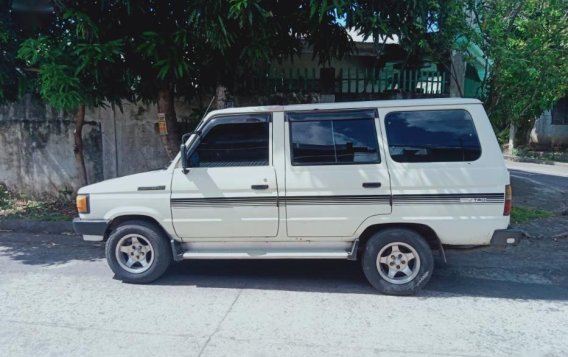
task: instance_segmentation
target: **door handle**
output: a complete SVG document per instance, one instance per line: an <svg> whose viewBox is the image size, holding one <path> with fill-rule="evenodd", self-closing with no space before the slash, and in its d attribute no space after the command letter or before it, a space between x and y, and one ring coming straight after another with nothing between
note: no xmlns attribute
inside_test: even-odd
<svg viewBox="0 0 568 357"><path fill-rule="evenodd" d="M269 185L265 184L260 184L262 185L251 185L251 189L256 190L265 190L269 188Z"/></svg>
<svg viewBox="0 0 568 357"><path fill-rule="evenodd" d="M381 187L381 183L379 182L364 182L362 185L363 188L377 188Z"/></svg>

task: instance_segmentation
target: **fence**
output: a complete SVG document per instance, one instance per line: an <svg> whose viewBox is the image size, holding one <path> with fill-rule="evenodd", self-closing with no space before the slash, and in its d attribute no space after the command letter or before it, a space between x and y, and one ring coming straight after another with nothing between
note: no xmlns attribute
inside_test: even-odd
<svg viewBox="0 0 568 357"><path fill-rule="evenodd" d="M376 94L392 92L401 92L422 95L444 95L449 88L445 72L425 70L381 70L374 68L341 68L337 70L321 69L315 68L272 69L263 76L252 77L240 83L239 90L249 92L277 93L282 92L324 92L336 94Z"/></svg>

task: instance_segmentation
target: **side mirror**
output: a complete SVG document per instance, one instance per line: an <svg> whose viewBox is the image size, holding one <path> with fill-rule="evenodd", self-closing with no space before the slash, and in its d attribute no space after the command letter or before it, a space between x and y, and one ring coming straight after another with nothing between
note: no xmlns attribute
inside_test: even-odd
<svg viewBox="0 0 568 357"><path fill-rule="evenodd" d="M189 171L188 166L189 168L188 161L187 148L186 144L187 140L192 134L193 133L187 133L182 136L180 148L181 163L182 167L182 172L185 174Z"/></svg>

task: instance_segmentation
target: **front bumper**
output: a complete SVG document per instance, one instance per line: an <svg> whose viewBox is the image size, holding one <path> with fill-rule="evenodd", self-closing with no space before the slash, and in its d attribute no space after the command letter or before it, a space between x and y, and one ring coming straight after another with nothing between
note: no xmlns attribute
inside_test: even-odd
<svg viewBox="0 0 568 357"><path fill-rule="evenodd" d="M79 218L73 218L73 227L76 233L85 236L104 236L108 226L108 221L104 220L86 220Z"/></svg>
<svg viewBox="0 0 568 357"><path fill-rule="evenodd" d="M498 246L505 246L518 245L525 235L523 231L514 229L502 229L494 231L494 232L489 245Z"/></svg>

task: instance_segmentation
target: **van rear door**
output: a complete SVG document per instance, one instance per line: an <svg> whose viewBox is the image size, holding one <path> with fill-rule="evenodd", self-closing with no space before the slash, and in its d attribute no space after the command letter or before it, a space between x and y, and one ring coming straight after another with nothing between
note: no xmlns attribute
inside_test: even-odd
<svg viewBox="0 0 568 357"><path fill-rule="evenodd" d="M349 237L354 235L358 228L369 216L391 214L391 196L389 172L385 163L377 111L374 107L370 109L290 112L285 113L286 165L285 196L287 236L316 237Z"/></svg>

